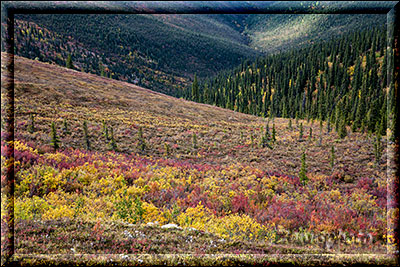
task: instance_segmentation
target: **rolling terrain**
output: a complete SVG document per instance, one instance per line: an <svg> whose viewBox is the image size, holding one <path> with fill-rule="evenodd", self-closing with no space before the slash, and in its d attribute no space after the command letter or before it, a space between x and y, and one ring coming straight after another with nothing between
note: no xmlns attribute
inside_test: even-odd
<svg viewBox="0 0 400 267"><path fill-rule="evenodd" d="M386 253L386 163L385 156L376 165L373 153L373 139L366 134L352 133L340 140L335 132L328 133L317 125L301 120L290 128L288 119L280 118L270 120L217 107L175 98L127 83L16 56L15 61L15 182L16 253L50 254L55 253L70 254L164 254L187 253L195 255L212 254L324 253L332 254L343 253ZM270 148L261 145L267 126L271 132L275 131L275 139ZM299 124L304 126L304 138L299 140ZM300 170L305 170L306 180L299 178ZM2 139L2 151L8 146ZM307 160L301 160L304 150ZM334 149L333 162L331 151L332 145ZM383 139L384 156L386 144ZM312 127L313 136L309 136Z"/></svg>
<svg viewBox="0 0 400 267"><path fill-rule="evenodd" d="M33 59L37 58L41 61L52 62L65 66L70 55L75 69L133 83L149 89L175 96L182 96L182 90L188 88L196 73L201 78L213 76L221 71L235 68L245 59L253 60L257 57L274 53L292 48L300 48L319 41L323 41L378 24L385 24L386 14L226 14L132 14L128 15L96 14L75 15L71 14L19 14L15 19L16 54ZM228 1L208 3L210 11L229 9L238 12L245 10L289 10L293 4L282 2L240 2ZM310 10L350 8L355 5L368 7L374 5L383 8L390 8L395 2L369 2L365 3L343 2L299 2L294 5ZM152 4L123 2L91 4L100 8L118 8L122 10L130 9L137 12L154 12ZM158 6L173 10L173 6L190 9L196 7L196 3L185 2L165 5L159 2Z"/></svg>

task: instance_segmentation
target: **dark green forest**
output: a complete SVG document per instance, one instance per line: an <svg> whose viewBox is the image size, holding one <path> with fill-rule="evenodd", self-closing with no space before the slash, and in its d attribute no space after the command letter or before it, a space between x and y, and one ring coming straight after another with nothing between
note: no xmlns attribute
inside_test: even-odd
<svg viewBox="0 0 400 267"><path fill-rule="evenodd" d="M170 17L165 18L148 15L96 15L92 14L78 15L63 15L47 14L45 15L17 15L15 23L15 54L40 61L50 62L65 66L67 58L71 57L75 69L137 84L141 86L172 95L179 92L184 87L189 86L195 72L202 77L213 75L224 69L230 69L239 64L243 60L261 54L246 45L246 38L219 21L219 17L197 19L188 16L173 18L174 26L168 25ZM184 23L192 25L183 28ZM199 31L206 28L207 32Z"/></svg>
<svg viewBox="0 0 400 267"><path fill-rule="evenodd" d="M387 75L386 26L363 29L326 42L322 42L300 49L293 49L286 52L259 58L254 61L247 60L233 70L224 72L213 78L193 82L192 87L185 91L183 97L198 102L210 104L245 113L266 117L300 118L310 120L316 119L327 122L328 127L337 130L341 138L347 135L346 126L350 126L352 131L370 132L385 135L388 117L387 96L393 94L393 88L388 88ZM390 107L389 112L390 116L394 116L394 110Z"/></svg>

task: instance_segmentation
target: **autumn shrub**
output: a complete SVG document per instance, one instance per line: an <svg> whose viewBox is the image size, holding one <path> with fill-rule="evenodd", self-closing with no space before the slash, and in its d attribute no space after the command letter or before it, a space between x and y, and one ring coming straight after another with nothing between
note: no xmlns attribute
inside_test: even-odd
<svg viewBox="0 0 400 267"><path fill-rule="evenodd" d="M116 201L114 204L115 206L116 214L118 218L130 223L141 223L145 220L144 219L143 215L145 214L145 210L143 208L143 202L139 199L141 198L137 197L133 199L128 195L127 195L125 191Z"/></svg>
<svg viewBox="0 0 400 267"><path fill-rule="evenodd" d="M40 220L45 211L49 209L49 205L46 200L38 196L34 195L32 198L24 197L19 197L15 198L14 209L14 215L17 221L20 220Z"/></svg>
<svg viewBox="0 0 400 267"><path fill-rule="evenodd" d="M235 213L245 213L248 209L249 204L248 197L243 195L244 194L240 194L233 197L232 202L232 212Z"/></svg>
<svg viewBox="0 0 400 267"><path fill-rule="evenodd" d="M178 222L181 227L192 227L198 230L211 232L223 238L229 238L235 240L260 240L269 242L275 239L275 233L272 225L262 225L258 223L253 219L247 215L232 214L221 217L217 217L209 210L203 206L201 202L195 207L189 208L178 216Z"/></svg>

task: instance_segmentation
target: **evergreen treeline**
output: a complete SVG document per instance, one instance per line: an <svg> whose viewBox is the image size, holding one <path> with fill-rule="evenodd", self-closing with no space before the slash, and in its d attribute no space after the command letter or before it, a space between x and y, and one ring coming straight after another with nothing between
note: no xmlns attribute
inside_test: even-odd
<svg viewBox="0 0 400 267"><path fill-rule="evenodd" d="M351 126L353 131L361 131L378 132L385 136L387 119L387 76L386 27L375 27L349 34L340 38L314 44L304 48L259 58L254 62L246 61L232 71L222 73L211 79L193 83L192 87L185 92L183 97L195 101L210 104L253 115L291 118L318 119L328 121L328 128L332 124L338 132L347 125Z"/></svg>
<svg viewBox="0 0 400 267"><path fill-rule="evenodd" d="M76 69L136 84L157 91L173 95L188 85L195 72L201 77L213 75L224 69L229 69L239 64L242 59L253 58L260 53L245 45L243 40L229 40L230 36L217 28L214 36L208 36L192 29L188 26L184 31L166 25L153 16L136 15L62 14L43 14L39 15L29 14L20 14L16 16L15 27L15 53L21 56L46 62L53 62L59 65L66 66L70 57ZM222 40L216 36L223 36L227 39Z"/></svg>

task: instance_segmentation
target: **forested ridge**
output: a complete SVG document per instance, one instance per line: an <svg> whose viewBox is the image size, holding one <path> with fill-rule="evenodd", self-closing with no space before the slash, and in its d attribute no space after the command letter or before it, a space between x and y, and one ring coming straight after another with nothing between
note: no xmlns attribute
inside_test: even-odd
<svg viewBox="0 0 400 267"><path fill-rule="evenodd" d="M246 46L246 38L237 31L227 22L220 22L221 17L204 17L194 18L190 15L185 16L139 15L60 15L48 14L46 15L17 15L15 23L15 54L40 61L55 63L62 66L66 66L67 58L71 58L75 69L124 81L137 84L144 87L171 95L179 94L183 87L189 86L194 72L203 77L217 74L221 70L231 68L239 64L242 59L253 58L260 53ZM235 17L226 20L240 19Z"/></svg>
<svg viewBox="0 0 400 267"><path fill-rule="evenodd" d="M286 52L259 58L254 61L246 61L232 71L224 72L213 78L199 81L196 79L191 88L186 91L184 97L199 102L210 104L253 115L290 118L298 118L317 119L329 122L327 127L333 127L338 131L346 131L345 126L351 126L352 131L363 131L385 135L387 122L387 94L393 95L393 88L388 88L387 77L386 26L368 28L326 42L322 42L300 49L294 49ZM389 112L390 116L394 115L394 110L390 107ZM341 137L345 136L347 132L340 132Z"/></svg>

